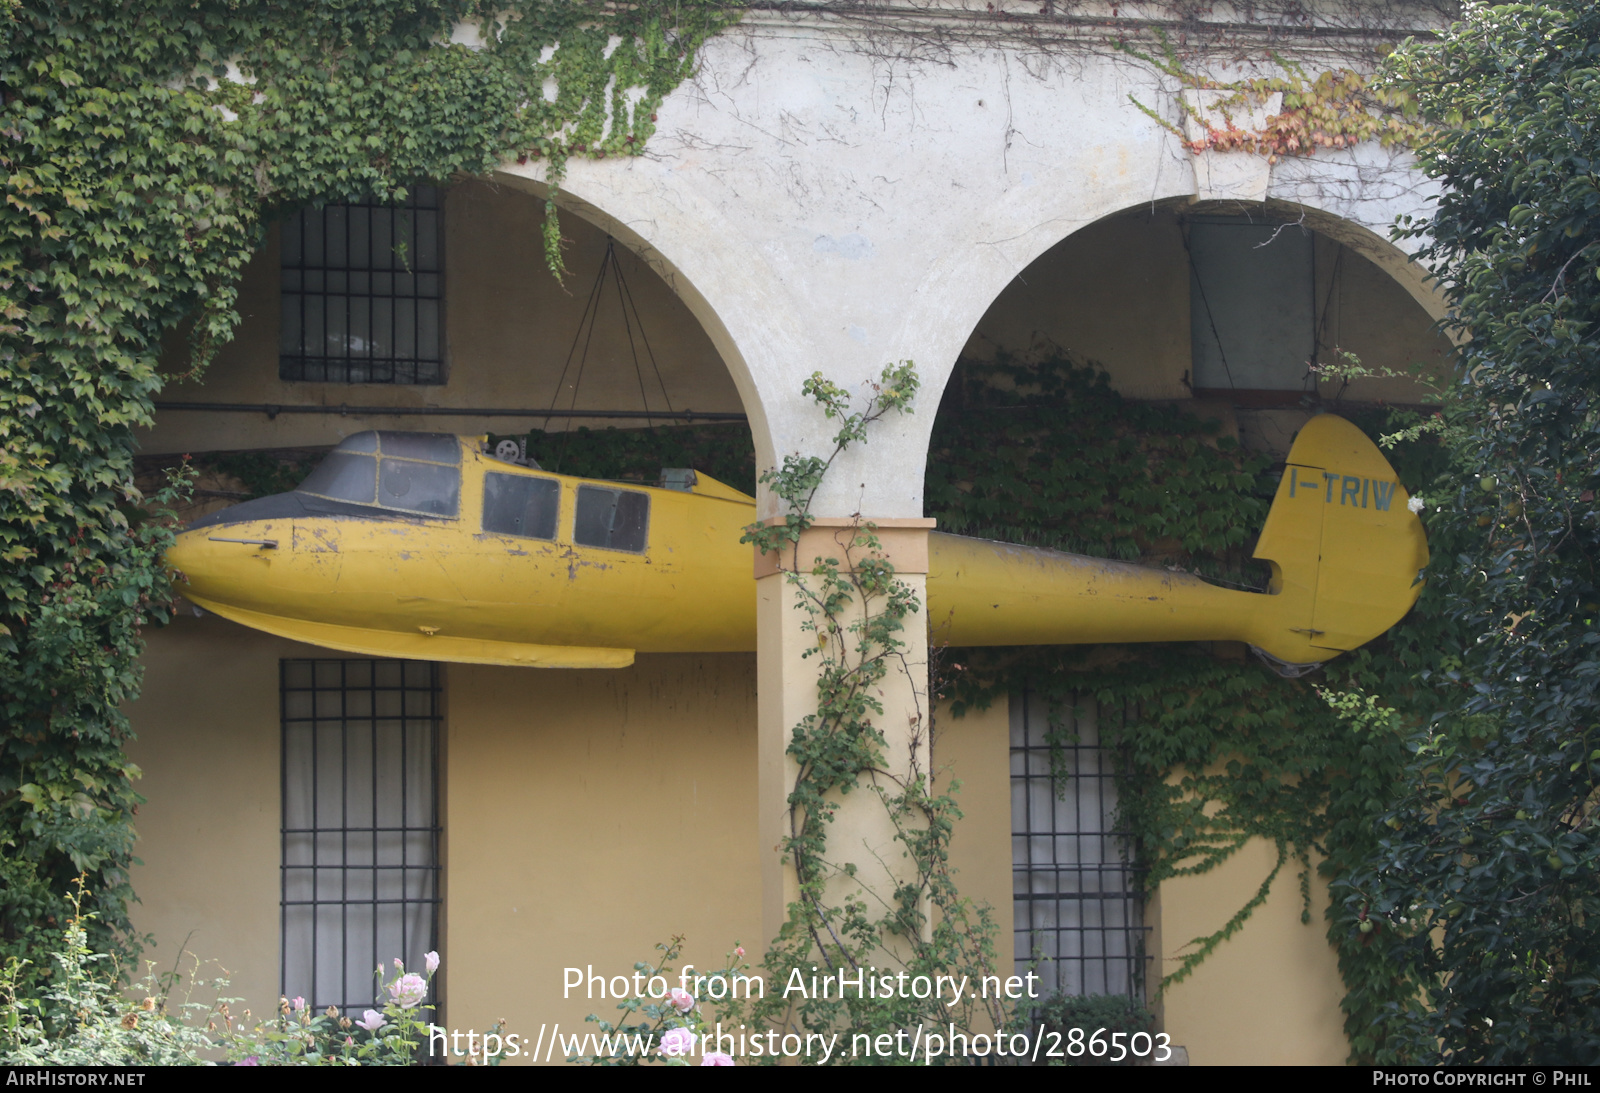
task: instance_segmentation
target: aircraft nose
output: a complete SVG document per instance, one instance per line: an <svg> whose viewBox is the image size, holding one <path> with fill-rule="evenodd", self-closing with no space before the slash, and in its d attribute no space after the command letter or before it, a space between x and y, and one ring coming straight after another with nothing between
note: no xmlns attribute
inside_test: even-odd
<svg viewBox="0 0 1600 1093"><path fill-rule="evenodd" d="M203 533L192 531L185 531L178 534L165 553L166 566L174 572L175 578L181 582L186 581L187 575L202 558L201 550L196 541L203 542L205 538Z"/></svg>
<svg viewBox="0 0 1600 1093"><path fill-rule="evenodd" d="M166 553L166 562L180 585L205 595L216 595L222 588L242 580L249 583L259 570L261 562L290 549L286 526L277 527L259 522L240 522L191 528L178 534Z"/></svg>

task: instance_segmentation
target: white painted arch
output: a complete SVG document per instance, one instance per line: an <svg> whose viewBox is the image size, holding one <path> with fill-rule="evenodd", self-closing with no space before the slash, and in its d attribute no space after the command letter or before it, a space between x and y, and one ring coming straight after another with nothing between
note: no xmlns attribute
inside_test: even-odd
<svg viewBox="0 0 1600 1093"><path fill-rule="evenodd" d="M949 62L887 73L881 58L818 42L795 29L715 39L704 48L699 76L668 97L647 156L570 162L559 200L563 208L598 224L653 265L699 319L728 366L749 415L761 466L773 466L787 453L827 454L834 426L800 395L803 379L818 371L847 386L865 385L892 361L914 360L924 385L915 413L881 422L869 444L844 453L815 501L819 516L921 517L923 470L935 407L963 346L993 300L1035 259L1082 227L1136 206L1194 199L1199 192L1194 162L1175 137L1129 100L1161 101L1156 78L1118 57L1083 56L1071 67L1023 73L1006 52L979 44L950 52ZM1444 308L1421 270L1386 237L1396 215L1425 213L1432 191L1408 159L1366 146L1257 168L1268 208L1302 211L1311 227L1347 244L1389 272L1437 319ZM543 164L503 165L500 180L544 194ZM762 497L764 515L775 513L775 499Z"/></svg>

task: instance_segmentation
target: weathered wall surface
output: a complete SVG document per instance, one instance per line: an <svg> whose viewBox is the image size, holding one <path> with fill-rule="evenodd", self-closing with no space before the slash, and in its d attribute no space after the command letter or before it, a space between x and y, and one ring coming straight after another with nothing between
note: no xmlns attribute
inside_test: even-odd
<svg viewBox="0 0 1600 1093"><path fill-rule="evenodd" d="M483 1030L504 1016L509 1032L536 1032L541 1021L579 1031L588 1012L608 1016L614 1003L563 993L564 968L590 965L606 975L626 974L675 934L687 935L686 961L716 968L736 942L760 953L760 848L755 829L754 658L747 655L647 656L623 671L546 671L453 665L446 668L443 779L445 898L441 935L449 1024ZM132 711L147 803L140 811L137 928L157 938L149 957L169 968L182 948L229 971L235 993L258 1014L269 1012L280 992L280 659L338 655L260 634L217 618L185 616L150 636L145 694ZM1000 967L1010 964L1010 818L1004 704L986 713L942 721L934 759L942 786L959 777L964 819L951 851L965 895L988 902L997 912Z"/></svg>
<svg viewBox="0 0 1600 1093"><path fill-rule="evenodd" d="M699 77L664 103L650 156L626 161L573 162L564 186L566 205L627 239L682 294L726 360L752 418L761 463L774 464L782 451L824 451L829 423L799 395L802 379L816 369L852 386L873 379L888 360L914 359L934 398L988 307L1019 272L1070 234L1117 212L1199 194L1193 159L1174 135L1140 110L1128 96L1176 114L1152 70L1121 55L1090 51L1017 63L1006 50L946 42L931 56L892 36L853 35L849 27L762 22L756 15L705 48ZM1405 162L1378 148L1359 147L1300 163L1262 164L1266 197L1306 210L1309 225L1384 263L1413 295L1427 295L1421 278L1383 238L1396 213L1418 210L1427 192ZM920 470L931 418L925 413L886 422L868 449L848 454L817 498L825 515L919 516L921 512ZM541 190L542 165L506 166L501 176Z"/></svg>
<svg viewBox="0 0 1600 1093"><path fill-rule="evenodd" d="M580 1030L587 1014L611 1009L605 1000L562 996L563 969L573 965L621 975L675 933L688 934L687 961L715 967L736 941L760 951L759 845L755 833L754 662L749 656L645 656L624 672L563 672L452 666L447 670L444 781L446 898L442 932L449 1023L482 1030L503 1016L519 1034L543 1022ZM279 658L332 655L210 617L185 617L151 636L145 695L132 709L138 738L131 755L144 771L135 926L157 937L148 957L169 968L181 949L228 970L233 992L262 1014L279 992ZM1343 1062L1341 987L1319 913L1303 926L1297 887L1286 873L1265 906L1165 1001L1165 1028L1196 1063ZM1003 706L940 721L932 760L941 786L959 778L962 820L951 848L963 894L995 908L1001 967L1012 960L1008 719ZM1167 882L1160 896L1159 945L1169 973L1187 940L1214 931L1260 883L1272 865L1272 847L1256 842L1214 873Z"/></svg>

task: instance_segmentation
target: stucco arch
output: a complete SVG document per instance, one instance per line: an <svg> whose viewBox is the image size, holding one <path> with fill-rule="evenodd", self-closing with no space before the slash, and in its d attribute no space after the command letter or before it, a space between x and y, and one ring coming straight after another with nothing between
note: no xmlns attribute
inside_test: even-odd
<svg viewBox="0 0 1600 1093"><path fill-rule="evenodd" d="M761 467L775 466L787 451L822 449L830 424L799 396L799 380L819 367L818 340L807 326L808 302L747 229L689 188L627 165L584 164L563 184L557 199L562 208L604 229L646 261L683 300L715 344L745 403ZM982 216L962 222L905 294L905 305L889 338L902 356L916 361L924 386L920 413L899 421L890 435L874 437L873 463L882 473L920 479L936 407L964 345L992 302L1042 255L1092 224L1141 208L1188 207L1194 200L1192 175L1168 170L1169 182L1146 200L1129 204L1125 187L1026 187L1006 191ZM1378 232L1396 211L1392 202L1364 203L1294 186L1295 201L1276 198L1248 205L1213 203L1201 207L1252 209L1278 219L1302 218L1311 229L1341 242L1382 269L1435 320L1444 315L1444 302L1421 267L1406 252ZM543 197L549 193L537 167L507 167L497 176L500 181ZM920 515L920 487L915 508L880 515ZM775 513L775 500L763 497L763 513Z"/></svg>
<svg viewBox="0 0 1600 1093"><path fill-rule="evenodd" d="M1155 76L1111 57L1086 56L1077 68L1018 76L1000 53L975 45L955 51L950 65L919 68L913 91L890 94L871 56L850 50L818 51L805 39L770 27L745 42L718 37L703 50L700 75L668 96L646 156L569 161L558 202L605 229L650 263L683 299L720 352L749 414L761 467L775 466L787 453L828 454L835 428L799 391L813 371L858 391L892 361L914 360L924 386L915 413L882 421L867 446L843 454L814 501L819 515L921 516L922 479L933 414L962 349L991 302L1038 257L1082 228L1133 207L1197 200L1202 191L1193 159L1177 138L1130 100L1163 102ZM1259 167L1257 206L1303 209L1314 227L1385 268L1435 318L1443 309L1422 273L1383 236L1398 214L1423 212L1430 191L1412 164L1384 149L1362 147ZM544 194L544 164L503 165L500 180ZM763 515L776 513L776 502L762 495Z"/></svg>
<svg viewBox="0 0 1600 1093"><path fill-rule="evenodd" d="M921 516L921 478L934 411L962 348L990 302L1036 258L1076 230L1127 207L1124 187L1029 186L1010 189L980 217L953 214L938 223L943 243L922 269L899 269L905 278L880 283L881 299L865 301L894 316L883 339L894 351L867 359L857 376L828 368L829 350L817 334L822 310L785 271L764 240L672 175L644 163L604 164L573 162L556 198L560 207L601 227L647 262L675 291L705 329L732 375L750 419L761 467L775 466L788 451L825 452L835 427L800 395L800 382L815 369L845 381L871 379L883 365L902 358L915 361L923 384L920 412L889 422L873 436L869 465L844 470L861 470L861 478L914 479L893 490L895 503L873 505L865 499L875 490L868 479L818 499L824 512L868 512L881 516ZM542 197L549 193L540 164L504 166L496 179ZM1183 195L1188 181L1173 171L1174 191L1163 198ZM775 501L762 497L764 515L776 512ZM1042 192L1053 195L1048 205L1038 204Z"/></svg>
<svg viewBox="0 0 1600 1093"><path fill-rule="evenodd" d="M1368 225L1327 210L1310 206L1275 201L1268 204L1269 211L1291 216L1303 211L1307 227L1342 243L1387 273L1435 321L1443 320L1448 310L1446 302L1427 270L1391 240Z"/></svg>
<svg viewBox="0 0 1600 1093"><path fill-rule="evenodd" d="M1446 303L1426 270L1412 258L1424 242L1414 238L1395 243L1389 234L1399 217L1427 217L1441 191L1437 182L1424 176L1410 153L1369 143L1344 151L1282 161L1272 169L1267 208L1304 213L1309 227L1338 241L1387 272L1436 321L1445 317Z"/></svg>
<svg viewBox="0 0 1600 1093"><path fill-rule="evenodd" d="M927 277L917 299L922 306L906 315L907 336L944 318L948 351L922 371L930 393L943 390L961 348L984 314L1006 288L1048 252L1093 225L1135 211L1160 208L1258 215L1278 221L1302 220L1309 229L1342 244L1383 271L1435 322L1444 318L1448 307L1427 270L1412 258L1419 241L1406 239L1404 248L1387 237L1396 215L1424 213L1426 200L1400 204L1391 199L1351 200L1350 193L1359 187L1364 172L1355 155L1343 160L1330 156L1316 164L1323 176L1315 188L1299 185L1297 177L1306 171L1305 164L1291 164L1281 189L1298 200L1270 196L1264 202L1197 202L1189 176L1133 205L1119 200L1116 192L1095 191L1066 195L1051 207L1037 208L1038 223L1031 230L984 246L980 254L994 256L998 261L962 261L962 255L949 251ZM980 237L1016 220L1015 210L1006 207L1021 196L1009 195L973 232ZM964 282L968 292L951 291L949 286ZM1419 184L1421 178L1413 173L1408 181Z"/></svg>

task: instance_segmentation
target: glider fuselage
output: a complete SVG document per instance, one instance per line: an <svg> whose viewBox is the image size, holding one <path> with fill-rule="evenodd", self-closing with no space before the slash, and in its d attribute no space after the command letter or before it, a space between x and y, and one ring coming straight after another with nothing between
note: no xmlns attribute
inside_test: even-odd
<svg viewBox="0 0 1600 1093"><path fill-rule="evenodd" d="M755 650L756 610L752 548L739 539L756 517L754 499L703 476L684 490L567 477L496 460L470 439L431 434L366 433L346 439L297 491L237 505L194 522L168 553L185 595L201 607L258 629L328 647L377 655L552 667L621 667L642 652ZM1294 451L1256 554L1275 564L1272 594L1229 591L1182 573L930 532L927 610L939 642L960 646L1204 640L1243 640L1288 663L1322 662L1379 634L1403 615L1417 595L1416 573L1426 561L1425 540L1390 467L1364 437L1339 419L1315 418Z"/></svg>

